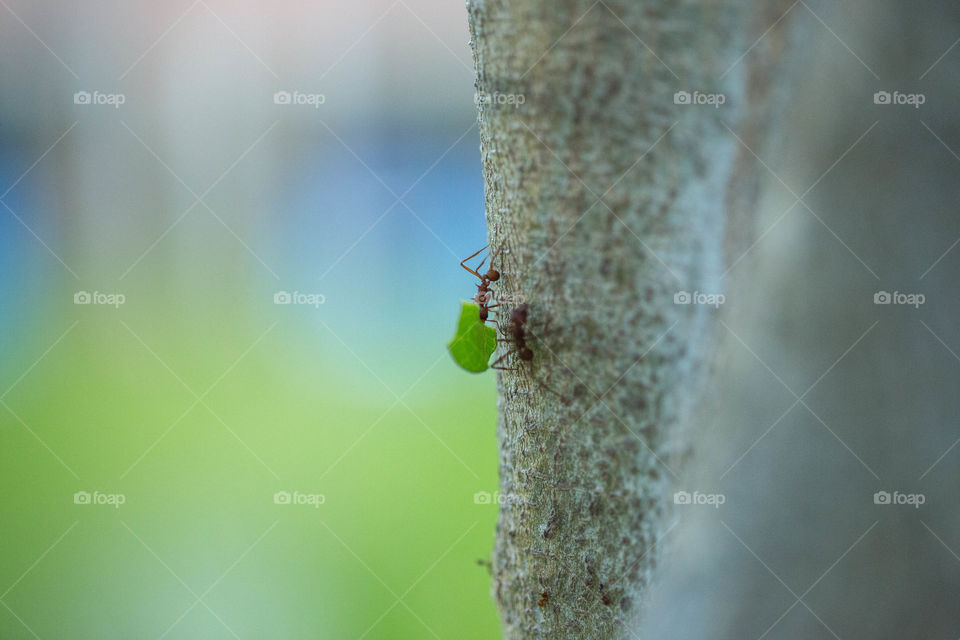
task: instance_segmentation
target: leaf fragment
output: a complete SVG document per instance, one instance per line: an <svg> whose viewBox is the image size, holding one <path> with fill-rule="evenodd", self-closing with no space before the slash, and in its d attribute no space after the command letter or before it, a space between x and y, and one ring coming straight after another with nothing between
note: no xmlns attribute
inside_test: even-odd
<svg viewBox="0 0 960 640"><path fill-rule="evenodd" d="M489 366L489 360L497 345L497 335L496 330L480 321L479 307L476 303L464 301L461 305L461 311L455 335L447 345L448 350L455 361L461 367L469 372L478 373L485 371Z"/></svg>

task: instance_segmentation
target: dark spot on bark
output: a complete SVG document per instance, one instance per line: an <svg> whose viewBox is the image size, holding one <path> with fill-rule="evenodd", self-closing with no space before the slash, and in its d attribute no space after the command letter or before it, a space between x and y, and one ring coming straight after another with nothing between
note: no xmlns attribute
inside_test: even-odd
<svg viewBox="0 0 960 640"><path fill-rule="evenodd" d="M600 275L606 277L610 275L612 265L612 261L608 258L604 258L601 262L599 267L599 271Z"/></svg>
<svg viewBox="0 0 960 640"><path fill-rule="evenodd" d="M553 536L560 523L560 517L559 512L553 511L547 523L542 526L541 530L543 538L547 539Z"/></svg>
<svg viewBox="0 0 960 640"><path fill-rule="evenodd" d="M587 555L584 559L584 563L586 571L590 575L595 575L595 565L594 567L595 561L592 555Z"/></svg>
<svg viewBox="0 0 960 640"><path fill-rule="evenodd" d="M603 103L608 103L620 92L622 84L618 76L610 76L608 79L608 87L602 99Z"/></svg>
<svg viewBox="0 0 960 640"><path fill-rule="evenodd" d="M624 596L626 597L621 598L620 603L620 607L623 612L628 612L632 605L632 601L630 597Z"/></svg>

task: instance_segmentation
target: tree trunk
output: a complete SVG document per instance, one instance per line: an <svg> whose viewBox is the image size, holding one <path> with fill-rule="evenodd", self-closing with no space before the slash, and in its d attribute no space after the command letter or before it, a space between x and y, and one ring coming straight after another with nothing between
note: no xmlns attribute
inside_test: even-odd
<svg viewBox="0 0 960 640"><path fill-rule="evenodd" d="M758 166L747 145L762 155L773 99L787 80L773 72L783 50L788 2L724 1L470 0L467 5L476 67L483 170L491 251L502 278L496 283L502 331L509 325L509 310L524 301L530 306L526 334L535 358L530 363L508 355L498 383L501 502L493 564L493 593L499 606L505 638L618 638L631 636L665 529L664 514L697 405L698 389L709 362L718 310L705 304L674 304L679 292L720 293L720 278L731 258L730 248L742 247L750 231ZM675 92L689 92L692 104L675 103Z"/></svg>

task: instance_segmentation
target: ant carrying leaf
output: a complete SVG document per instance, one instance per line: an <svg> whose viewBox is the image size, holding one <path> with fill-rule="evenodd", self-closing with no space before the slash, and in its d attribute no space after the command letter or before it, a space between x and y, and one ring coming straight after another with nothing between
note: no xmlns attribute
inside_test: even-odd
<svg viewBox="0 0 960 640"><path fill-rule="evenodd" d="M469 267L465 263L475 257L488 247L485 246L467 258L460 262L461 267L478 278L480 282L477 286L478 291L473 300L479 305L479 316L481 321L485 323L487 321L490 309L500 306L499 304L490 304L493 295L490 284L500 279L500 273L491 265L496 257L497 251L493 255L484 257L476 268ZM487 272L483 273L480 272L488 257L490 258L490 266Z"/></svg>
<svg viewBox="0 0 960 640"><path fill-rule="evenodd" d="M449 352L458 365L469 372L478 373L485 371L489 366L488 362L497 345L497 331L484 323L481 319L481 308L475 302L462 302L461 311L455 335L447 345Z"/></svg>

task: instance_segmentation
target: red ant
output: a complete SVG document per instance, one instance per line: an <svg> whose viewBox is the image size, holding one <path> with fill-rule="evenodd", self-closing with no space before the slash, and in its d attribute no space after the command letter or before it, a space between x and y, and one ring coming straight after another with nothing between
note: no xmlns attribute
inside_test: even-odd
<svg viewBox="0 0 960 640"><path fill-rule="evenodd" d="M512 354L516 354L521 362L532 362L534 355L533 351L527 344L527 340L530 335L525 326L528 318L528 305L524 303L516 307L511 311L509 324L506 328L505 334L509 337L498 339L498 342L513 342L513 347L497 359L490 367L497 370L516 371L519 367L507 367L499 366L499 363ZM541 383L543 388L563 399L562 394L546 385Z"/></svg>
<svg viewBox="0 0 960 640"><path fill-rule="evenodd" d="M489 284L500 279L500 273L491 266L496 254L491 259L491 265L486 273L482 274L478 271L486 261L487 257L482 260L475 270L463 264L467 261L473 258L483 251L487 245L467 258L460 262L460 266L481 280L477 286L478 291L473 300L479 305L479 317L482 323L487 321L489 309L499 306L499 304L490 305L493 294Z"/></svg>
<svg viewBox="0 0 960 640"><path fill-rule="evenodd" d="M500 362L510 355L515 353L521 361L531 362L534 354L532 350L528 347L526 342L527 334L525 327L528 315L528 304L523 304L511 310L511 318L508 330L510 337L506 339L499 339L498 342L512 342L515 346L497 359L490 367L501 370L516 370L513 368L509 368L498 366Z"/></svg>

